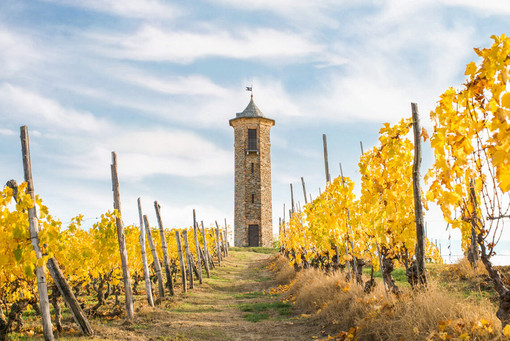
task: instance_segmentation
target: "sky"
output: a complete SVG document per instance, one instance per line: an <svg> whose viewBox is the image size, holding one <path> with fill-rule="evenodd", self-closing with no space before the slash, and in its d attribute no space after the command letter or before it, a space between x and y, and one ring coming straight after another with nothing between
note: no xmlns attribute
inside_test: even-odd
<svg viewBox="0 0 510 341"><path fill-rule="evenodd" d="M234 195L234 175L233 130L227 122L246 107L251 96L244 87L253 85L254 100L264 115L277 121L271 132L272 156L273 223L275 232L285 204L290 202L289 184L293 182L296 199L303 203L300 178L304 177L308 191L315 197L325 184L321 134L327 134L331 175L338 176L341 161L344 174L359 183L360 140L367 150L376 144L383 121L393 123L411 115L411 102L417 102L423 126L431 130L429 115L441 95L450 86L458 87L464 82L465 65L471 61L479 61L472 48L491 46L491 35L509 34L510 2L503 0L389 0L385 1L299 0L206 0L200 1L128 0L0 0L0 181L23 180L19 127L26 124L29 128L35 189L55 217L66 223L79 213L85 216L84 225L92 225L100 214L113 209L110 168L112 151L117 152L123 217L125 224L139 224L136 199L141 196L145 212L155 226L153 200L159 201L165 227L182 227L192 225L192 210L196 208L198 219L209 225L216 221L233 225ZM426 212L428 234L431 239L449 238L439 212ZM422 176L432 163L432 153L425 145ZM508 228L502 239L510 240Z"/></svg>

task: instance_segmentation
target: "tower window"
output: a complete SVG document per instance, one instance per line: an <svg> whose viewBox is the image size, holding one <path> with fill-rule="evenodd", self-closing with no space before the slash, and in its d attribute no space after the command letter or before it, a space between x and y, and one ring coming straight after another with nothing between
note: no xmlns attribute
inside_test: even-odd
<svg viewBox="0 0 510 341"><path fill-rule="evenodd" d="M251 174L254 174L254 163L251 163Z"/></svg>
<svg viewBox="0 0 510 341"><path fill-rule="evenodd" d="M257 151L257 130L255 129L248 129L248 151Z"/></svg>
<svg viewBox="0 0 510 341"><path fill-rule="evenodd" d="M251 200L253 204L255 201L255 194L252 194L252 197Z"/></svg>

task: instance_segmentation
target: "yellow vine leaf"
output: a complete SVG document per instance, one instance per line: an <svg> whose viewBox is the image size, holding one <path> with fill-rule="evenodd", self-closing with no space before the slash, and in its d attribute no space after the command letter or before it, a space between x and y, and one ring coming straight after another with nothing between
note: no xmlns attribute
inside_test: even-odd
<svg viewBox="0 0 510 341"><path fill-rule="evenodd" d="M466 68L465 75L469 76L473 76L476 73L477 67L475 62L472 62L468 64Z"/></svg>
<svg viewBox="0 0 510 341"><path fill-rule="evenodd" d="M504 94L503 95L501 99L501 105L506 108L509 109L510 109L510 93L508 92Z"/></svg>
<svg viewBox="0 0 510 341"><path fill-rule="evenodd" d="M503 335L507 337L510 337L510 324L508 324L504 327L503 331Z"/></svg>

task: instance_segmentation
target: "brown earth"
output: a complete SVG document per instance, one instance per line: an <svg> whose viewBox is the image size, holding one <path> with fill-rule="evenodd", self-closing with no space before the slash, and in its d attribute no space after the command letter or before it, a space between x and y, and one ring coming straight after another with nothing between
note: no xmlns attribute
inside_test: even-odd
<svg viewBox="0 0 510 341"><path fill-rule="evenodd" d="M97 335L91 340L310 340L320 333L320 327L311 325L311 321L297 313L288 305L279 303L280 298L276 295L268 295L269 288L276 287L274 274L265 267L273 255L247 251L231 251L229 257L225 259L221 266L211 271L211 278L204 278L203 284L195 283L195 287L182 294L182 287L178 286L174 297L164 298L160 304L154 308L147 306L144 296L137 296L135 304L135 318L132 323L123 319L111 320L103 320L95 319L91 321ZM74 340L81 340L90 338L70 337ZM251 320L262 318L258 323ZM72 335L68 334L62 338L67 339ZM256 312L257 307L262 311Z"/></svg>

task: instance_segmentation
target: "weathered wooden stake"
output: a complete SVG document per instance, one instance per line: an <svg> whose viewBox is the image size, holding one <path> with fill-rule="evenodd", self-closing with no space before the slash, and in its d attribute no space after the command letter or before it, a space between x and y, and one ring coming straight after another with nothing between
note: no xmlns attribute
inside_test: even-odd
<svg viewBox="0 0 510 341"><path fill-rule="evenodd" d="M169 258L168 253L168 247L165 234L164 233L164 229L160 211L160 206L156 200L154 204L160 235L165 269L167 280L166 284L169 290L171 296L175 295L174 290L173 279L171 271Z"/></svg>
<svg viewBox="0 0 510 341"><path fill-rule="evenodd" d="M53 257L47 260L46 265L60 293L64 299L66 304L71 312L75 321L83 333L90 336L94 334L89 322L86 317L70 286L64 276L60 268L56 259ZM27 182L27 192L34 201L35 193L32 176L28 129L25 125L20 128L20 133L22 148L22 155L24 170L25 181ZM29 216L29 229L31 237L31 241L37 258L43 256L39 247L38 235L39 229L35 204L34 207L28 210ZM43 317L43 333L46 340L53 340L53 335L51 325L51 321L49 313L49 306L47 284L45 284L46 292L47 309L41 302L41 314ZM36 268L36 273L39 289L39 280L44 278L44 284L46 280L43 269ZM44 288L39 293L39 297L44 296ZM48 313L47 318L42 314ZM42 272L43 277L40 276Z"/></svg>
<svg viewBox="0 0 510 341"><path fill-rule="evenodd" d="M221 254L219 234L219 226L217 222L218 221L215 221L216 225L216 245L218 261L219 266L221 266L221 262L222 258Z"/></svg>
<svg viewBox="0 0 510 341"><path fill-rule="evenodd" d="M291 200L291 214L289 219L292 218L292 214L295 212L295 208L293 192L293 186L294 185L290 184Z"/></svg>
<svg viewBox="0 0 510 341"><path fill-rule="evenodd" d="M477 212L475 211L476 207L476 200L475 183L473 179L470 179L470 201L473 208L473 212L470 218L471 228L471 241L467 256L468 260L471 264L471 265L476 271L477 267L477 263L479 259L477 238L478 232L478 226L477 228L478 222L476 216ZM436 240L436 248L437 246L437 238Z"/></svg>
<svg viewBox="0 0 510 341"><path fill-rule="evenodd" d="M115 152L112 152L112 161L111 170L114 204L114 209L117 210L116 221L118 238L121 261L122 266L124 287L125 291L126 309L128 319L134 319L133 301L131 281L128 263L127 253L125 241L124 228L121 216L121 210L119 186L117 167L117 156Z"/></svg>
<svg viewBox="0 0 510 341"><path fill-rule="evenodd" d="M182 280L183 292L187 292L186 275L187 277L186 272L187 273L185 264L182 250L182 246L180 236L180 234L178 230L175 231L176 235L176 240L180 263Z"/></svg>
<svg viewBox="0 0 510 341"><path fill-rule="evenodd" d="M228 233L228 229L227 220L225 217L225 253L227 258L229 254L229 250Z"/></svg>
<svg viewBox="0 0 510 341"><path fill-rule="evenodd" d="M43 267L36 267L36 273L40 304L43 327L43 331L45 340L54 340L50 313L47 282ZM21 133L22 155L24 170L24 175L27 186L26 190L33 200L35 200L35 194L32 176L28 130L28 129L25 125L20 128ZM32 207L28 209L30 239L37 259L41 259L43 256L39 244L39 236L38 238L39 228L35 203Z"/></svg>
<svg viewBox="0 0 510 341"><path fill-rule="evenodd" d="M46 265L52 277L54 282L59 290L67 306L71 312L74 320L84 334L90 336L94 334L93 330L87 318L73 292L71 287L68 283L55 257L51 257L48 261Z"/></svg>
<svg viewBox="0 0 510 341"><path fill-rule="evenodd" d="M200 254L200 247L197 230L198 224L196 220L196 213L194 208L193 211L193 224L194 238L196 250L197 258L198 271L199 277L198 275L199 283L202 284L202 266Z"/></svg>
<svg viewBox="0 0 510 341"><path fill-rule="evenodd" d="M146 252L146 244L144 224L143 219L143 215L141 203L141 198L138 198L137 203L138 201L138 206L140 225L140 231L139 242L140 240L142 258L144 274L146 290L146 294L148 303L151 307L154 307L154 304L152 292L152 287L150 277Z"/></svg>
<svg viewBox="0 0 510 341"><path fill-rule="evenodd" d="M225 232L223 231L221 232L220 233L220 234L222 242L223 246L222 244L223 250L223 257L227 257L227 252L226 241Z"/></svg>
<svg viewBox="0 0 510 341"><path fill-rule="evenodd" d="M326 134L323 134L323 143L324 157L325 169L326 183L330 183L331 179L330 178L329 167L328 160L328 156L327 143Z"/></svg>
<svg viewBox="0 0 510 341"><path fill-rule="evenodd" d="M185 249L186 258L188 263L189 277L189 282L190 290L194 288L193 267L193 259L189 248L188 237L188 232L187 230L183 230L182 235L183 233L183 237Z"/></svg>
<svg viewBox="0 0 510 341"><path fill-rule="evenodd" d="M203 245L204 243L203 249L204 263L207 277L210 278L209 262L207 241L203 221L201 221L201 230L203 238Z"/></svg>
<svg viewBox="0 0 510 341"><path fill-rule="evenodd" d="M156 250L151 231L147 215L143 215L144 224L145 226L145 230L150 247L153 258L153 262L158 282L158 286L159 296L161 298L165 296L164 289L164 285L161 267L159 257Z"/></svg>
<svg viewBox="0 0 510 341"><path fill-rule="evenodd" d="M413 187L415 210L415 216L417 239L415 254L417 263L418 280L420 284L426 285L425 253L425 242L423 212L421 196L420 179L421 151L421 133L417 103L411 103L413 124L414 144L413 180Z"/></svg>
<svg viewBox="0 0 510 341"><path fill-rule="evenodd" d="M306 192L305 182L303 177L301 177L301 179L303 190L305 204L309 203L308 202Z"/></svg>

